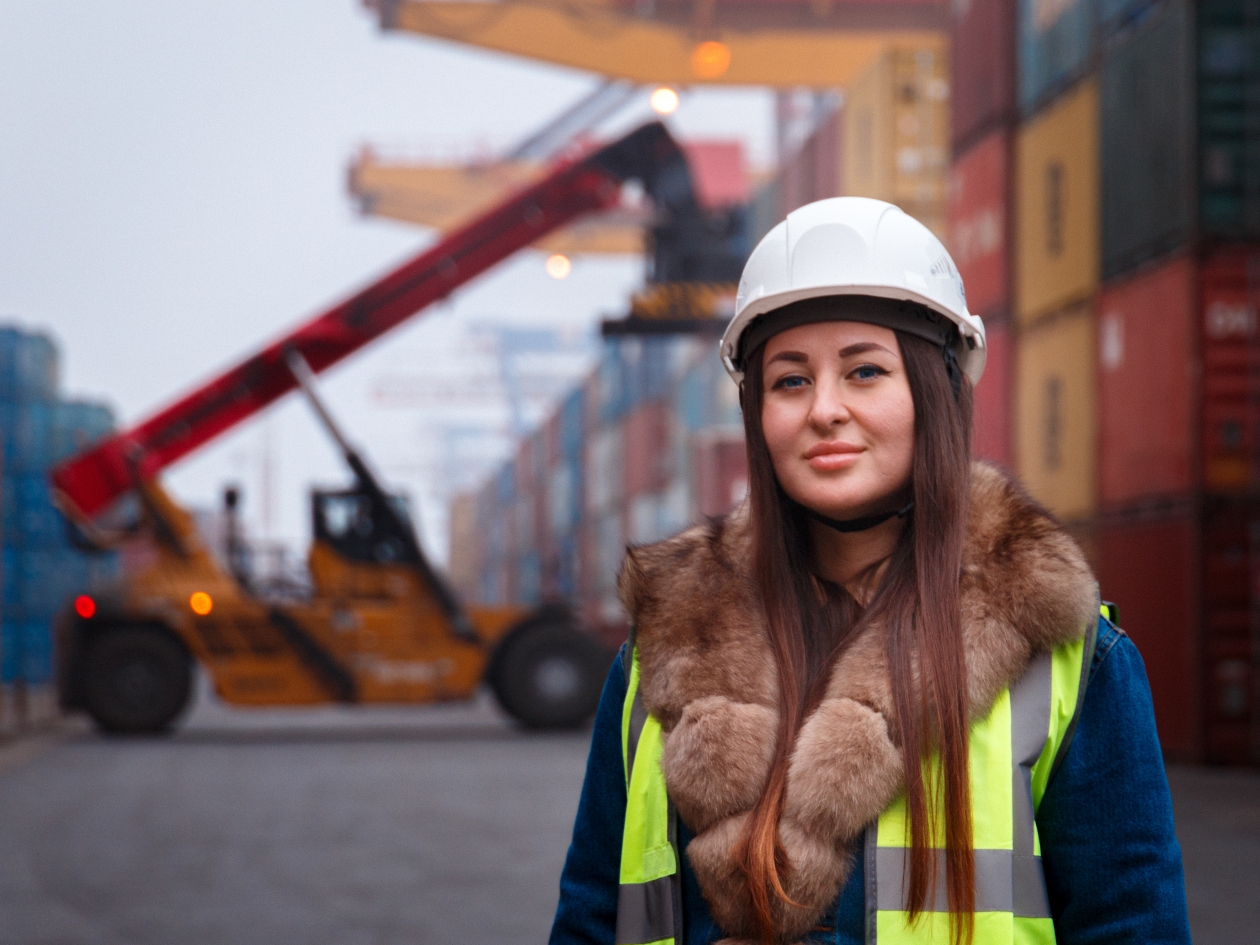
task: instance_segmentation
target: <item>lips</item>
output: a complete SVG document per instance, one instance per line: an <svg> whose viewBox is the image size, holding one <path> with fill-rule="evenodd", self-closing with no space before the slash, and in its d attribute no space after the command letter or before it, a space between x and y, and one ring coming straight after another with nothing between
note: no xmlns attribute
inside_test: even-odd
<svg viewBox="0 0 1260 945"><path fill-rule="evenodd" d="M805 459L810 460L819 457L841 455L854 455L862 452L864 448L849 443L830 441L825 441L817 444L809 449L804 455Z"/></svg>

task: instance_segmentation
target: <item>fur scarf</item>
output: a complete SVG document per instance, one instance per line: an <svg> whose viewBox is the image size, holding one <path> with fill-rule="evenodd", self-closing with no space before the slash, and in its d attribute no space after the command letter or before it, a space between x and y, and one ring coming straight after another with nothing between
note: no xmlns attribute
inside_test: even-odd
<svg viewBox="0 0 1260 945"><path fill-rule="evenodd" d="M746 509L655 544L628 551L619 590L634 627L640 656L642 699L665 731L662 771L681 818L696 833L686 852L716 921L731 936L726 945L756 937L741 874L732 857L752 808L764 788L775 745L778 714L777 680L764 620L749 574L750 527ZM851 874L853 840L901 793L903 768L884 652L884 629L875 623L850 644L833 669L821 704L805 719L791 753L780 835L792 866L785 890L801 909L775 900L777 939L786 943L799 941L813 929ZM1097 609L1095 580L1078 546L1047 513L994 466L974 464L961 581L962 620L971 717L982 718L1002 690L1020 677L1034 655L1080 636Z"/></svg>

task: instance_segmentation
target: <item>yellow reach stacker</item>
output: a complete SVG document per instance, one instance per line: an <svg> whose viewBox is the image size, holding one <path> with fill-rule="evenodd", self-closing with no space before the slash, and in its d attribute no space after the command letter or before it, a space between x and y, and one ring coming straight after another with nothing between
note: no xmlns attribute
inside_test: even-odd
<svg viewBox="0 0 1260 945"><path fill-rule="evenodd" d="M430 703L471 698L487 681L505 710L526 726L548 728L579 726L593 714L611 654L578 626L565 607L475 607L461 602L426 559L403 502L388 494L330 416L313 384L315 375L513 253L583 215L617 206L623 184L637 178L663 216L697 213L684 157L662 125L650 124L603 148L559 161L548 175L363 290L211 381L142 424L109 438L52 471L57 501L84 542L101 549L142 536L154 553L112 587L97 588L68 605L57 630L62 705L87 711L106 732L156 733L170 729L189 702L195 664L204 668L221 700L236 706L291 706L333 703ZM303 594L267 592L254 586L230 546L223 564L206 548L189 514L169 497L155 478L159 470L298 387L340 449L354 477L349 489L313 493L309 589ZM236 498L229 490L227 502L230 527Z"/></svg>

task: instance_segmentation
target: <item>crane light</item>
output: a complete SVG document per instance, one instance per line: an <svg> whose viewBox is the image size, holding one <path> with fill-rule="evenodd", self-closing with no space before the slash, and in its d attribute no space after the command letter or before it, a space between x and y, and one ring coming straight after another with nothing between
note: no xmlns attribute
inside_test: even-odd
<svg viewBox="0 0 1260 945"><path fill-rule="evenodd" d="M692 51L690 62L693 73L698 77L704 79L715 79L725 74L731 64L731 50L726 44L716 41L708 41L698 44Z"/></svg>
<svg viewBox="0 0 1260 945"><path fill-rule="evenodd" d="M79 595L74 602L74 608L77 615L81 618L86 620L92 618L96 612L97 607L93 598L87 595Z"/></svg>
<svg viewBox="0 0 1260 945"><path fill-rule="evenodd" d="M550 256L545 263L546 272L553 278L559 280L565 279L570 273L572 269L572 264L570 259L565 255L557 253Z"/></svg>
<svg viewBox="0 0 1260 945"><path fill-rule="evenodd" d="M213 601L211 597L208 593L201 591L193 593L189 600L189 605L192 611L199 616L205 616L212 612L213 606Z"/></svg>
<svg viewBox="0 0 1260 945"><path fill-rule="evenodd" d="M678 93L674 89L667 86L657 87L651 94L650 101L651 106L656 113L663 116L672 114L678 109L680 101Z"/></svg>

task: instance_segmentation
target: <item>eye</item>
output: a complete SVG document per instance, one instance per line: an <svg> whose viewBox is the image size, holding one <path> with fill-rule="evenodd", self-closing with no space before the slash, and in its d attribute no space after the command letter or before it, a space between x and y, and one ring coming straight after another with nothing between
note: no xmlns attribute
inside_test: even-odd
<svg viewBox="0 0 1260 945"><path fill-rule="evenodd" d="M771 390L793 390L800 389L808 383L807 379L800 375L786 375L773 383Z"/></svg>
<svg viewBox="0 0 1260 945"><path fill-rule="evenodd" d="M888 371L878 365L870 364L865 364L854 369L851 376L859 380L871 380L877 377L888 374Z"/></svg>

